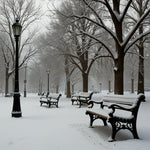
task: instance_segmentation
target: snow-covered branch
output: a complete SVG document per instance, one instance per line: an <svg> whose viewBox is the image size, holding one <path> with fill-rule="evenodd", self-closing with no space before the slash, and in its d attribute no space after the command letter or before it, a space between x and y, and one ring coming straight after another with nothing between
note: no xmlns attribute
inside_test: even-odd
<svg viewBox="0 0 150 150"><path fill-rule="evenodd" d="M130 39L131 39L135 32L143 21L148 15L150 12L150 8L145 12L146 13L142 15L142 16L138 21L131 31L131 33L130 31L128 35L122 44L123 48L124 46L125 48L128 43Z"/></svg>
<svg viewBox="0 0 150 150"><path fill-rule="evenodd" d="M125 55L126 53L129 49L130 48L140 39L144 37L149 34L150 34L150 31L148 31L146 32L142 34L141 34L131 42L128 44L124 50Z"/></svg>
<svg viewBox="0 0 150 150"><path fill-rule="evenodd" d="M128 3L125 8L121 16L121 22L122 22L130 6L132 2L132 0L129 0Z"/></svg>
<svg viewBox="0 0 150 150"><path fill-rule="evenodd" d="M106 47L106 44L92 35L89 34L83 31L82 32L82 33L97 41L101 44L102 44L105 49L109 52L113 59L117 59L118 58L118 54L114 51L109 49L107 45Z"/></svg>

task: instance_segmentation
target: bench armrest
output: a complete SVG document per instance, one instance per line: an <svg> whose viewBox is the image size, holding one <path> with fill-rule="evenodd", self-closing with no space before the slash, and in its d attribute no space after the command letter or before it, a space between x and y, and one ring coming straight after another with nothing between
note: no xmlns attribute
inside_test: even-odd
<svg viewBox="0 0 150 150"><path fill-rule="evenodd" d="M107 108L112 109L112 112L109 113L109 116L112 117L113 117L113 115L116 109L118 109L126 111L131 111L132 112L134 108L133 106L124 106L117 104L113 104L111 105Z"/></svg>
<svg viewBox="0 0 150 150"><path fill-rule="evenodd" d="M129 111L132 111L132 108L134 107L130 106L124 106L117 104L112 104L107 108L118 109Z"/></svg>
<svg viewBox="0 0 150 150"><path fill-rule="evenodd" d="M104 101L96 101L90 100L88 103L88 105L91 105L87 107L90 108L91 108L95 105L93 104L99 104L101 106L103 102Z"/></svg>

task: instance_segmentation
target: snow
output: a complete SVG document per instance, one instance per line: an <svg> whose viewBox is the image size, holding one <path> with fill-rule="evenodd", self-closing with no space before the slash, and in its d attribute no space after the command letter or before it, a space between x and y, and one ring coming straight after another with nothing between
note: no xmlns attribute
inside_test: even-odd
<svg viewBox="0 0 150 150"><path fill-rule="evenodd" d="M117 141L113 142L108 142L108 138L110 137L111 133L111 126L104 127L102 121L98 120L94 121L94 128L89 128L89 116L85 115L85 111L88 109L86 105L80 108L76 105L72 105L70 99L68 99L63 95L60 99L59 108L53 107L49 108L43 105L42 107L40 106L39 97L37 94L28 94L27 98L21 97L22 118L12 118L11 116L13 97L5 98L0 95L0 149L3 150L67 150L128 150L148 150L150 146L150 123L149 119L150 109L150 93L146 93L146 101L141 104L138 116L137 125L138 132L140 139L133 139L132 135L129 131L125 130L118 132L116 137ZM94 94L93 97L94 100L99 100L103 94Z"/></svg>

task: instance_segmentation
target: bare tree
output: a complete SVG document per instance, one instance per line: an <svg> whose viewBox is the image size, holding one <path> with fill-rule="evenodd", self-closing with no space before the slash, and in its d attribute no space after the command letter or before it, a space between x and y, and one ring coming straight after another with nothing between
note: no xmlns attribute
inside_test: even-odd
<svg viewBox="0 0 150 150"><path fill-rule="evenodd" d="M38 18L39 20L40 14L39 15L40 10L39 7L36 7L34 1L32 0L2 0L0 3L0 25L1 29L0 31L4 33L7 36L8 40L5 40L2 36L0 39L3 44L7 50L8 51L3 51L3 53L4 59L6 64L7 62L6 72L6 80L8 80L11 75L12 75L14 71L15 61L15 43L12 31L12 27L11 27L16 18L18 18L23 27L22 32L22 39L20 39L19 48L19 67L20 67L37 52L37 48L36 50L31 44L33 42L34 38L33 38L36 34L36 33L31 27ZM6 81L6 95L8 91L7 86L8 88L8 81ZM9 58L7 57L7 53L9 53ZM8 41L10 42L8 45Z"/></svg>
<svg viewBox="0 0 150 150"><path fill-rule="evenodd" d="M150 12L150 8L148 8L144 14L140 17L136 23L128 32L124 32L123 25L126 16L133 1L131 0L126 1L126 2L122 0L94 0L82 0L91 11L91 15L89 16L85 14L81 15L74 15L75 18L82 19L86 19L101 29L105 30L114 41L114 48L110 48L108 44L107 43L88 33L84 31L83 32L84 34L102 44L109 53L113 59L115 64L114 71L115 80L114 81L114 86L115 94L123 94L124 88L124 82L123 84L124 78L124 57L128 50L140 39L150 33L150 30L148 30L139 35L135 37L135 33L138 29L142 23L144 19L148 16ZM96 5L95 4L100 7L103 6L105 10L107 10L106 14L107 18L103 19L97 10L92 7ZM111 28L110 24L112 24Z"/></svg>
<svg viewBox="0 0 150 150"><path fill-rule="evenodd" d="M4 69L5 71L4 67L5 63L4 65L4 60L3 55L1 49L0 51L0 94L3 90L4 82ZM1 46L1 42L0 44Z"/></svg>
<svg viewBox="0 0 150 150"><path fill-rule="evenodd" d="M138 94L140 93L144 93L144 50L145 48L144 43L146 42L146 38L142 37L143 38L140 38L138 42L136 44L138 50L137 50L139 53L139 63L138 80ZM133 4L131 6L134 12L135 10L136 14L137 15L133 15L129 14L128 16L130 20L129 22L131 22L128 24L132 25L138 22L139 18L141 18L150 6L150 1L148 0L137 0L131 3ZM139 35L143 34L150 22L148 21L150 18L146 18L144 22L140 24L137 34Z"/></svg>
<svg viewBox="0 0 150 150"><path fill-rule="evenodd" d="M74 21L74 19L70 17L70 19L67 15L68 13L70 14L74 14L74 13L79 15L86 14L90 16L90 11L82 1L76 0L78 1L69 1L68 3L66 2L62 4L61 8L58 13L61 17L63 17L65 24L66 22L69 24L66 24L67 28L66 33L64 36L64 38L68 46L68 51L63 54L69 56L71 61L74 66L79 69L82 75L83 83L83 91L86 92L88 91L88 78L90 70L95 60L101 57L110 57L107 52L106 56L105 54L104 56L100 55L100 53L102 49L102 45L95 42L93 42L93 38L89 37L82 33L83 32L90 33L88 34L94 35L98 33L96 32L101 32L97 30L96 26L86 19L78 20Z"/></svg>

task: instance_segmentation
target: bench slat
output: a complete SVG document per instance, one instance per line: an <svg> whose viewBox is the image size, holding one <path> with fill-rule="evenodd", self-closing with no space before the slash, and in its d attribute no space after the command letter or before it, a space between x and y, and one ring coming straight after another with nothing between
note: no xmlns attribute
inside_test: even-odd
<svg viewBox="0 0 150 150"><path fill-rule="evenodd" d="M107 119L108 119L108 114L105 115L91 111L87 110L86 113L87 114L91 114L96 115L102 118Z"/></svg>

